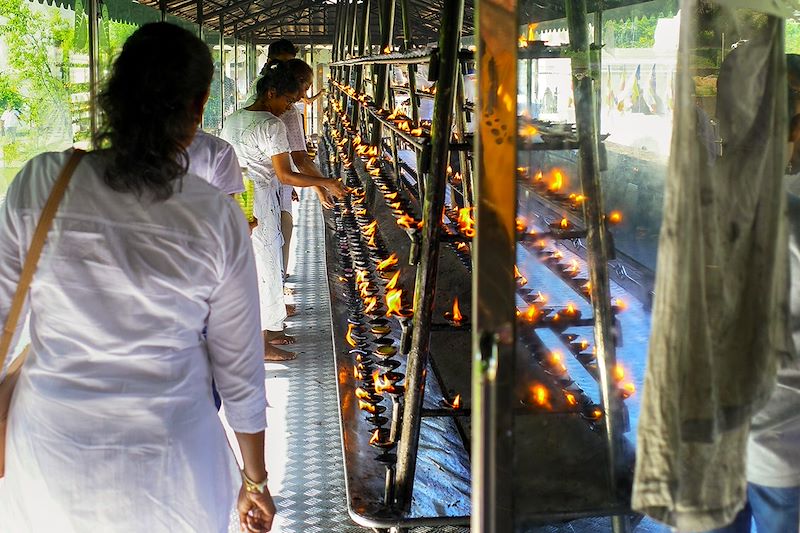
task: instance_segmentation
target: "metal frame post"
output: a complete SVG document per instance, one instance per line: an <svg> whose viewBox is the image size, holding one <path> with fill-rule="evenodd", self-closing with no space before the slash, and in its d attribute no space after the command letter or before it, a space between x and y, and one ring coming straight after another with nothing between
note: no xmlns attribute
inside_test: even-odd
<svg viewBox="0 0 800 533"><path fill-rule="evenodd" d="M220 47L219 60L220 67L219 71L220 97L219 108L220 114L220 128L224 125L225 115L225 70L225 40L223 31L224 29L224 15L220 14L218 19L219 27L219 43Z"/></svg>
<svg viewBox="0 0 800 533"><path fill-rule="evenodd" d="M409 91L412 108L412 119L417 128L420 120L419 113L419 107L416 92L416 65L409 62L407 71L409 83ZM403 28L404 46L404 50L410 50L412 47L412 36L410 22L410 11L409 0L401 0L401 16Z"/></svg>
<svg viewBox="0 0 800 533"><path fill-rule="evenodd" d="M90 131L93 137L97 131L99 119L96 101L99 79L98 61L99 45L98 16L99 18L98 0L87 0L88 30L89 66L89 96L90 104L89 108L90 116Z"/></svg>
<svg viewBox="0 0 800 533"><path fill-rule="evenodd" d="M576 125L579 147L579 171L583 194L588 198L583 203L583 212L587 230L587 251L590 283L592 288L591 300L594 319L594 337L604 413L606 441L608 454L608 469L609 485L613 495L618 495L618 485L622 474L619 470L623 438L621 421L622 403L613 378L613 370L616 363L615 346L612 331L614 317L612 313L608 271L608 237L600 186L600 169L598 148L598 129L595 97L592 76L592 52L589 45L586 0L570 0L565 3L570 39L572 74L576 116ZM615 532L627 530L625 517L613 516L612 525Z"/></svg>
<svg viewBox="0 0 800 533"><path fill-rule="evenodd" d="M414 300L413 337L406 370L406 388L400 440L397 453L397 493L398 506L409 510L412 499L421 421L421 409L424 396L430 345L430 335L437 281L440 246L440 221L445 199L446 173L449 160L449 151L453 117L452 113L459 59L458 55L465 0L445 0L441 17L449 23L441 25L439 37L439 72L432 124L430 173L423 204L423 227L421 259L417 269Z"/></svg>
<svg viewBox="0 0 800 533"><path fill-rule="evenodd" d="M364 7L361 14L361 18L357 26L363 29L359 35L358 50L357 55L364 56L369 30L371 0L363 0ZM364 69L367 68L363 65L355 66L356 76L353 88L359 93L363 92ZM358 104L352 111L351 121L355 127L358 127L360 115Z"/></svg>
<svg viewBox="0 0 800 533"><path fill-rule="evenodd" d="M514 265L516 261L517 161L517 48L518 20L515 3L502 0L477 0L476 8L478 92L475 147L475 182L477 205L477 230L473 245L473 272L472 309L476 317L472 337L472 506L471 529L484 533L505 533L513 530L514 503L511 480L513 476L513 411L515 368L515 333L516 327ZM509 124L508 130L499 136L492 131L494 123Z"/></svg>
<svg viewBox="0 0 800 533"><path fill-rule="evenodd" d="M395 8L396 4L395 0L381 0L379 4L381 7L381 39L380 50L382 51L391 46L392 42ZM375 87L374 102L379 107L384 107L387 95L388 75L388 70L387 65L381 64L372 66L377 78ZM381 122L373 118L370 144L376 146L380 146L382 138L382 126Z"/></svg>

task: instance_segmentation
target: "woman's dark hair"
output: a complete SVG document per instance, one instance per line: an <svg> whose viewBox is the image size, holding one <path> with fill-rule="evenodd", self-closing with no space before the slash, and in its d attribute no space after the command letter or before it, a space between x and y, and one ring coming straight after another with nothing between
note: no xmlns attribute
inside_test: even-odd
<svg viewBox="0 0 800 533"><path fill-rule="evenodd" d="M298 92L301 88L297 79L289 69L285 62L276 62L269 65L263 70L264 74L258 81L256 87L256 98L261 99L268 91L273 90L276 95L281 95Z"/></svg>
<svg viewBox="0 0 800 533"><path fill-rule="evenodd" d="M185 175L189 162L184 144L191 135L198 118L198 110L209 89L213 73L212 58L207 45L188 31L172 24L160 22L143 25L130 36L114 63L112 72L104 88L98 96L98 104L103 114L103 123L95 138L96 146L107 149L110 161L103 179L114 190L142 195L149 192L155 200L166 200L173 192L173 181Z"/></svg>
<svg viewBox="0 0 800 533"><path fill-rule="evenodd" d="M300 51L291 41L282 38L274 41L268 46L268 57L273 58L279 55L288 54L294 56Z"/></svg>
<svg viewBox="0 0 800 533"><path fill-rule="evenodd" d="M306 81L311 82L313 79L313 68L301 59L295 58L290 60L286 61L286 66L295 78L301 83Z"/></svg>

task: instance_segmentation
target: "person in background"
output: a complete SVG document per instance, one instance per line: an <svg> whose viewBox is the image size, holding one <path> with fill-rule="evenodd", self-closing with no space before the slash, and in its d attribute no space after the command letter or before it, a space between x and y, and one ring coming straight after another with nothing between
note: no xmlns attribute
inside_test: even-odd
<svg viewBox="0 0 800 533"><path fill-rule="evenodd" d="M281 234L279 188L281 184L300 187L321 186L337 197L345 197L346 189L337 181L292 171L289 145L285 125L278 117L287 111L300 96L300 85L284 63L274 63L258 82L256 102L235 112L227 119L221 135L232 144L241 163L246 166L255 186L254 214L258 222L252 236L258 269L262 328L264 336L264 358L269 361L294 359L297 355L274 346L271 341L286 343L283 322L287 316L283 293L283 271L282 250L283 238Z"/></svg>
<svg viewBox="0 0 800 533"><path fill-rule="evenodd" d="M32 346L14 391L7 428L6 473L0 493L0 529L11 532L48 531L83 533L90 531L225 533L240 526L251 532L270 532L275 510L267 485L264 438L266 404L255 265L247 225L235 201L188 171L187 150L200 123L213 71L208 46L188 31L167 23L144 24L128 38L97 101L105 120L94 141L101 148L86 155L77 167L57 212L26 302ZM71 155L69 151L35 156L17 175L0 210L0 322L5 322L34 227L60 170ZM212 399L212 376L226 405L225 415L242 453L243 469L240 473ZM201 340L206 327L208 342Z"/></svg>
<svg viewBox="0 0 800 533"><path fill-rule="evenodd" d="M240 165L234 149L227 141L198 129L192 142L187 149L189 161L189 167L187 173L197 175L224 193L230 195L244 192L243 177Z"/></svg>
<svg viewBox="0 0 800 533"><path fill-rule="evenodd" d="M800 531L800 351L800 257L800 146L800 55L790 54L787 58L789 135L787 147L787 175L785 179L789 233L790 287L790 327L794 342L793 359L784 363L778 370L776 387L768 402L752 419L747 450L747 493L745 506L728 526L712 530L707 533L751 533L751 521L755 521L757 533L784 533ZM731 83L720 75L721 81Z"/></svg>

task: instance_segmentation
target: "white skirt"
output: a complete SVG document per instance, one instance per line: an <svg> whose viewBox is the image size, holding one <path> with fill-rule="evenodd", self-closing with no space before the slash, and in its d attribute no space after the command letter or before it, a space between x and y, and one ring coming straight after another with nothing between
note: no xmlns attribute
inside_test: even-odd
<svg viewBox="0 0 800 533"><path fill-rule="evenodd" d="M284 330L284 322L287 317L283 288L283 269L282 248L283 240L280 231L264 230L260 224L253 232L252 239L259 283L259 293L262 331L267 330L276 332Z"/></svg>
<svg viewBox="0 0 800 533"><path fill-rule="evenodd" d="M117 406L113 394L99 400L53 401L37 394L23 372L13 398L8 427L5 476L0 485L0 531L14 533L56 531L63 533L105 532L112 533L224 533L239 530L235 505L239 482L236 462L211 399L194 402L196 407L169 412L168 403L186 404L187 398L173 399L166 390L160 398L142 398L133 404L127 399ZM165 406L168 416L157 415Z"/></svg>

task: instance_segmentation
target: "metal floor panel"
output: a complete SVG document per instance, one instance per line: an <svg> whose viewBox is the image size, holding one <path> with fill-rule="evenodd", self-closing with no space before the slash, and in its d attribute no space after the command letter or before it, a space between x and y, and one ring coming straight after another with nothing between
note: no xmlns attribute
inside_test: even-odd
<svg viewBox="0 0 800 533"><path fill-rule="evenodd" d="M285 348L298 353L298 359L285 363L266 363L269 407L268 411L267 454L272 490L278 511L273 531L279 533L354 533L368 531L355 525L349 518L346 505L334 367L330 326L330 311L325 268L323 223L316 195L308 189L302 189L300 205L295 204L294 217L295 230L289 267L290 277L287 286L293 288L298 314L287 320L287 333L297 337L297 344ZM465 533L469 528L450 527L414 528L413 533Z"/></svg>

